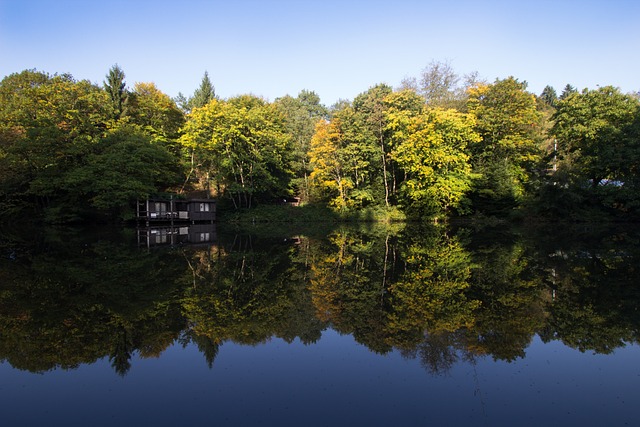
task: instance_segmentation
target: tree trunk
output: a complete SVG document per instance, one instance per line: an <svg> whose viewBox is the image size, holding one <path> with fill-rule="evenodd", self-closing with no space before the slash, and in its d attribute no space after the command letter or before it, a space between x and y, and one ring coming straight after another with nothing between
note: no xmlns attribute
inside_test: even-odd
<svg viewBox="0 0 640 427"><path fill-rule="evenodd" d="M388 209L389 206L389 187L387 175L386 154L384 146L384 139L382 135L382 131L380 129L380 139L381 155L383 170L383 177L385 189L385 204Z"/></svg>

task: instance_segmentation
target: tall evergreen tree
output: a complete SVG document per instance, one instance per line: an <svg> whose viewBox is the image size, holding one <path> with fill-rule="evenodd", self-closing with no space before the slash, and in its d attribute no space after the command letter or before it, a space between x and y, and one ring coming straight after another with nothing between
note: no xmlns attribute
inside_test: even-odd
<svg viewBox="0 0 640 427"><path fill-rule="evenodd" d="M185 95L181 92L179 92L177 96L173 98L173 100L180 110L184 112L184 113L188 113L190 109L189 106L189 101Z"/></svg>
<svg viewBox="0 0 640 427"><path fill-rule="evenodd" d="M577 93L578 91L575 87L570 84L567 84L564 88L559 98L560 100L564 100L565 99L570 95L574 93Z"/></svg>
<svg viewBox="0 0 640 427"><path fill-rule="evenodd" d="M543 100L546 104L553 107L556 103L558 99L557 94L555 90L552 86L548 85L543 89L543 90L540 95L539 98Z"/></svg>
<svg viewBox="0 0 640 427"><path fill-rule="evenodd" d="M196 89L193 96L189 101L189 105L190 109L196 108L200 108L208 104L211 100L216 99L215 89L211 82L207 70L205 72L200 85L198 89Z"/></svg>
<svg viewBox="0 0 640 427"><path fill-rule="evenodd" d="M117 121L123 114L128 96L126 89L125 73L116 63L109 71L107 75L107 80L103 82L104 88L111 100L114 111L114 117Z"/></svg>

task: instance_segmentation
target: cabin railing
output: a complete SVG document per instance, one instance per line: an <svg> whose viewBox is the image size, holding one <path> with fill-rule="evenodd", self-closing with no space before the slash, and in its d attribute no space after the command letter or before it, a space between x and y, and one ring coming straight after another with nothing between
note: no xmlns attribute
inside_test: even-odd
<svg viewBox="0 0 640 427"><path fill-rule="evenodd" d="M187 199L177 201L173 199L168 200L156 199L149 199L142 201L138 200L136 206L136 213L137 221L142 222L146 222L148 226L150 222L165 222L173 224L175 222L189 222L193 223L204 222L214 222L216 209L215 202L211 200ZM206 204L206 211L201 207Z"/></svg>

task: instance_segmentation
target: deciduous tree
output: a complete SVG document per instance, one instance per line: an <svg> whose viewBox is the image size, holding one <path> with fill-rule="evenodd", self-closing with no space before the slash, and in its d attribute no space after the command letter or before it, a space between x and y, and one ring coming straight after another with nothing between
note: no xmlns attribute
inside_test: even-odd
<svg viewBox="0 0 640 427"><path fill-rule="evenodd" d="M622 202L619 197L635 199L639 194L637 187L637 173L640 169L639 119L640 111L640 104L635 96L622 94L617 88L607 86L594 90L585 90L581 93L573 93L558 102L552 132L558 142L559 171L557 179L565 178L563 184L573 185L575 191L586 185L591 187L592 196L597 195L593 192L607 193Z"/></svg>
<svg viewBox="0 0 640 427"><path fill-rule="evenodd" d="M50 76L43 72L25 71L7 76L0 84L0 134L3 138L0 142L0 203L4 209L11 210L29 207L38 207L42 211L59 207L66 196L63 190L65 173L84 162L89 154L95 150L97 141L105 134L109 113L106 93L87 81L75 81L71 75Z"/></svg>
<svg viewBox="0 0 640 427"><path fill-rule="evenodd" d="M379 164L381 165L382 173L381 179L384 187L384 202L386 207L389 207L390 203L391 190L389 180L389 161L388 154L390 150L386 127L387 127L385 111L388 108L384 101L387 96L392 93L392 88L385 84L380 84L371 88L366 92L359 95L354 99L353 106L358 118L365 126L361 128L361 132L366 132L363 136L365 139L364 144L371 146L377 146L379 150Z"/></svg>
<svg viewBox="0 0 640 427"><path fill-rule="evenodd" d="M468 110L476 117L478 131L481 137L480 141L470 145L475 171L483 176L477 182L474 200L477 208L489 211L496 212L513 207L524 198L528 186L534 176L541 158L540 144L542 136L540 126L540 114L536 106L535 96L526 91L526 83L520 82L512 76L489 85L479 85L469 90Z"/></svg>
<svg viewBox="0 0 640 427"><path fill-rule="evenodd" d="M290 163L291 159L290 140L285 131L284 120L276 106L254 96L244 95L225 101L213 100L201 108L196 108L189 116L180 141L192 157L193 170L199 177L204 187L208 189L211 181L218 195L228 197L236 208L251 207L256 200L268 200L286 193L291 175Z"/></svg>
<svg viewBox="0 0 640 427"><path fill-rule="evenodd" d="M313 168L310 177L314 186L320 194L319 197L328 199L331 206L341 211L349 209L349 192L353 187L353 183L346 173L340 151L343 144L339 120L334 120L330 122L321 121L317 123L315 133L311 140L310 151L310 161Z"/></svg>
<svg viewBox="0 0 640 427"><path fill-rule="evenodd" d="M97 213L107 214L113 218L130 219L133 215L133 207L136 200L149 197L160 190L164 190L176 182L179 171L177 158L170 153L165 146L153 141L151 136L133 126L125 126L112 130L98 145L99 151L89 155L85 163L68 171L65 175L63 187L68 193L79 196L78 200L83 202L78 208L89 208Z"/></svg>
<svg viewBox="0 0 640 427"><path fill-rule="evenodd" d="M481 82L476 71L463 76L455 72L450 62L444 61L433 61L421 71L419 78L412 77L404 79L401 85L401 89L408 89L419 93L430 107L438 107L446 109L452 108L462 111L466 109L467 90Z"/></svg>
<svg viewBox="0 0 640 427"><path fill-rule="evenodd" d="M136 83L131 96L131 101L129 109L132 122L142 127L144 131L153 137L156 141L173 146L178 138L180 129L183 125L185 119L183 114L172 99L167 95L159 90L154 83Z"/></svg>
<svg viewBox="0 0 640 427"><path fill-rule="evenodd" d="M437 214L461 207L461 203L471 188L472 174L467 148L468 144L476 143L481 139L474 129L475 124L473 117L451 110L443 110L435 108L417 112L391 109L388 114L389 129L392 129L393 150L390 155L397 163L400 169L404 172L405 178L401 185L402 203L406 209L421 214Z"/></svg>
<svg viewBox="0 0 640 427"><path fill-rule="evenodd" d="M309 156L310 144L318 121L326 119L328 111L320 102L320 98L315 92L304 90L295 98L288 96L277 99L275 103L283 113L287 130L291 138L293 151L292 168L295 176L292 180L293 191L304 202L309 201L309 176L311 169Z"/></svg>

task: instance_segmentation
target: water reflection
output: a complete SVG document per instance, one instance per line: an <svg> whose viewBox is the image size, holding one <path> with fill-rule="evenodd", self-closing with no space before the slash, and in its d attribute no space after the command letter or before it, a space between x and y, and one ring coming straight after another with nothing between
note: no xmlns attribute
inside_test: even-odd
<svg viewBox="0 0 640 427"><path fill-rule="evenodd" d="M407 358L418 358L429 373L445 374L460 361L472 361L488 356L496 360L513 361L523 357L536 334L545 342L558 341L584 352L609 353L625 344L638 342L640 291L638 287L639 233L633 229L540 228L476 230L469 226L340 226L319 237L311 230L290 230L288 235L271 236L253 231L219 232L214 229L168 230L38 230L26 234L5 232L0 243L0 359L19 369L38 373L57 368L70 369L107 357L114 371L123 376L130 372L132 356L155 358L173 344L195 345L211 368L223 343L255 345L276 337L288 342L316 343L327 328L349 335L375 353L386 354L396 350Z"/></svg>
<svg viewBox="0 0 640 427"><path fill-rule="evenodd" d="M217 242L216 228L215 224L190 224L192 225L149 227L137 228L137 238L138 246L150 248L158 246L189 245L211 245Z"/></svg>

